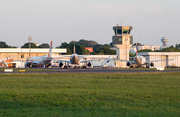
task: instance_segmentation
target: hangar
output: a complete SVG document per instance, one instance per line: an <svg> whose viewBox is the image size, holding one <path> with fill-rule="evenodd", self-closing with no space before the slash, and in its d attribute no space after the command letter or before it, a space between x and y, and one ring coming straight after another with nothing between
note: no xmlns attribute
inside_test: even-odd
<svg viewBox="0 0 180 117"><path fill-rule="evenodd" d="M2 59L6 60L6 58L12 58L14 60L20 61L24 61L29 60L30 55L29 52L30 54L29 48L22 48L24 49L20 48L0 48L0 59ZM40 49L35 48L31 48L31 57L36 56L40 56L47 55L47 54L49 50L49 48L45 49L46 48L38 48ZM55 55L61 55L63 53L67 53L67 49L63 48L54 48L56 49L52 49L52 56Z"/></svg>
<svg viewBox="0 0 180 117"><path fill-rule="evenodd" d="M143 56L146 58L146 61L161 60L165 60L167 61L164 61L154 62L154 67L157 68L165 68L167 66L171 66L175 65L173 66L179 66L180 68L180 52L141 52L137 54ZM173 59L171 60L167 60L168 59Z"/></svg>

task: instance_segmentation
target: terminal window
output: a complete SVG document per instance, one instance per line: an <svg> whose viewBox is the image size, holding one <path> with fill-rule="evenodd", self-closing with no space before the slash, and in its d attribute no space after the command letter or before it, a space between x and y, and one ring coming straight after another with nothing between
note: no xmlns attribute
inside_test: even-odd
<svg viewBox="0 0 180 117"><path fill-rule="evenodd" d="M21 54L21 58L24 58L24 54Z"/></svg>

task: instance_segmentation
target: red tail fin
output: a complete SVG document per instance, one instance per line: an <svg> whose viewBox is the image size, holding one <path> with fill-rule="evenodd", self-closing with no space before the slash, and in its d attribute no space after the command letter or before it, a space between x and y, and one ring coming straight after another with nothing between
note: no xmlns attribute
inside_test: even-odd
<svg viewBox="0 0 180 117"><path fill-rule="evenodd" d="M138 51L137 42L136 45L136 55L138 55Z"/></svg>
<svg viewBox="0 0 180 117"><path fill-rule="evenodd" d="M75 38L74 40L74 55L75 53Z"/></svg>
<svg viewBox="0 0 180 117"><path fill-rule="evenodd" d="M49 49L48 57L52 57L51 56L52 45L52 41L51 41Z"/></svg>

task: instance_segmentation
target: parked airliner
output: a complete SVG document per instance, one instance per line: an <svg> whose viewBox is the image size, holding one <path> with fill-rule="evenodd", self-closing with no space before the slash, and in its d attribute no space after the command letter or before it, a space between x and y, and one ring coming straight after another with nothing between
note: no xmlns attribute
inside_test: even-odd
<svg viewBox="0 0 180 117"><path fill-rule="evenodd" d="M75 53L75 41L74 44L74 52L71 56L66 56L69 57L71 58L68 60L58 60L60 61L59 66L61 67L63 66L63 62L65 62L64 67L65 69L68 68L67 62L68 63L70 64L75 68L79 67L86 68L86 66L90 66L89 67L92 65L92 61L104 60L108 62L107 63L110 61L114 60L117 56L115 54L113 58L107 57L108 56L98 55L79 55ZM93 58L102 58L100 59L91 59ZM62 57L67 57L65 56L67 55L62 55ZM90 60L85 60L88 58L90 58Z"/></svg>
<svg viewBox="0 0 180 117"><path fill-rule="evenodd" d="M142 65L146 65L146 67L149 67L149 64L152 68L154 66L154 62L165 61L170 60L174 60L172 59L159 60L147 61L146 62L146 58L143 56L138 55L138 51L137 44L136 45L136 50L137 48L136 55L134 58L134 61L120 60L118 61L127 62L127 64L126 65L130 67L131 65L132 67L134 63L137 67L141 67Z"/></svg>
<svg viewBox="0 0 180 117"><path fill-rule="evenodd" d="M35 68L39 66L45 65L46 69L47 68L51 65L50 63L52 59L53 61L53 58L51 56L52 45L52 41L51 41L49 49L48 55L37 57L38 56L32 57L31 57L27 63L27 67L31 67Z"/></svg>

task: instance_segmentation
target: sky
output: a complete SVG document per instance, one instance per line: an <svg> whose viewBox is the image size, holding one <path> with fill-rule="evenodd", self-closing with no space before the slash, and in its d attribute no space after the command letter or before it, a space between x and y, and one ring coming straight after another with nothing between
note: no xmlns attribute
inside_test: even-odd
<svg viewBox="0 0 180 117"><path fill-rule="evenodd" d="M169 39L166 45L171 45L180 44L180 40L179 36L180 30L180 6L180 0L113 0L27 0L0 0L0 41L5 41L8 45L20 47L28 42L28 37L32 35L32 42L39 43L39 44L46 43L50 43L51 39L53 42L53 47L59 46L64 42L69 42L74 40L79 41L80 39L91 40L95 41L101 44L108 44L112 42L112 36L115 34L112 28L118 24L121 25L121 20L123 26L133 26L132 34L134 39L133 42L139 42L146 45L162 45L161 38L166 37Z"/></svg>

